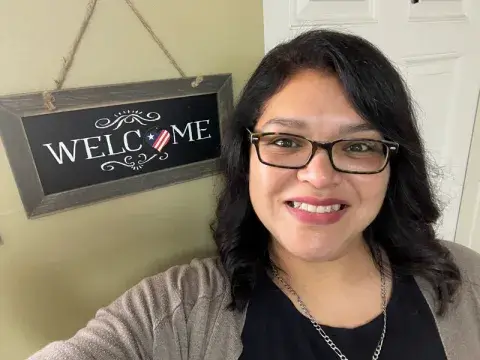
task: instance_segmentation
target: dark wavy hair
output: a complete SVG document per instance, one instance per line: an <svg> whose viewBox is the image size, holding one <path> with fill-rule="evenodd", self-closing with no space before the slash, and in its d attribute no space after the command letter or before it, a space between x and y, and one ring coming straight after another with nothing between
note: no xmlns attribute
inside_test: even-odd
<svg viewBox="0 0 480 360"><path fill-rule="evenodd" d="M254 212L249 196L249 163L250 143L245 128L253 128L261 114L267 101L283 87L298 72L308 69L335 74L341 83L347 97L360 116L370 123L388 139L400 143L400 150L391 162L391 174L385 199L379 214L364 232L364 237L371 250L379 245L388 256L393 274L419 276L428 281L436 295L436 310L439 315L444 314L462 282L460 271L447 248L435 238L434 227L440 213L428 175L425 151L417 125L414 108L407 87L398 72L382 52L366 40L354 35L328 30L312 30L304 33L290 41L277 46L264 57L245 86L231 118L223 124L222 134L221 169L224 183L218 199L215 220L210 224L222 263L230 281L232 300L231 309L243 310L250 299L258 270L271 268L268 252L270 234ZM386 272L377 252L371 251L378 268Z"/></svg>

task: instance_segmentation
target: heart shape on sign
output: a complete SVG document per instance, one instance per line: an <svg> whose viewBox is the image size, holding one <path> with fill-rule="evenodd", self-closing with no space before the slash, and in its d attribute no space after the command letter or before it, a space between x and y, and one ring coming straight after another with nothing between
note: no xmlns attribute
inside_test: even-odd
<svg viewBox="0 0 480 360"><path fill-rule="evenodd" d="M153 148L159 152L162 152L163 148L169 143L171 136L167 130L162 130L154 128L146 132L144 138L146 142L147 143Z"/></svg>

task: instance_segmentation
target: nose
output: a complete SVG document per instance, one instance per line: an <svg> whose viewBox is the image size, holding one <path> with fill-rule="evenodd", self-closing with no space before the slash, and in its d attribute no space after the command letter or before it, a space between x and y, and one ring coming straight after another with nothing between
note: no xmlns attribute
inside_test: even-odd
<svg viewBox="0 0 480 360"><path fill-rule="evenodd" d="M341 180L341 174L334 169L331 163L327 152L323 149L319 149L306 167L298 170L297 175L298 179L303 182L308 182L316 188L332 187L338 184Z"/></svg>

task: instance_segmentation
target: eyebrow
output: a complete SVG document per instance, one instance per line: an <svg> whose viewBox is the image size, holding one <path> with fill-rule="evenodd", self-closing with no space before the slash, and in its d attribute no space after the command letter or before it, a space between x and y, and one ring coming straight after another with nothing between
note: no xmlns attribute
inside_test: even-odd
<svg viewBox="0 0 480 360"><path fill-rule="evenodd" d="M364 123L354 124L341 125L338 131L339 135L344 135L365 131L377 131L377 129L371 124L367 122Z"/></svg>
<svg viewBox="0 0 480 360"><path fill-rule="evenodd" d="M299 129L303 129L307 128L307 127L306 123L300 120L295 119L279 118L273 118L269 120L261 127L264 128L271 125L278 125L290 128Z"/></svg>
<svg viewBox="0 0 480 360"><path fill-rule="evenodd" d="M297 119L277 118L272 118L265 123L262 128L272 125L278 125L283 126L289 128L301 130L308 128L308 124L305 122ZM367 131L376 131L377 129L371 124L367 122L362 123L340 125L338 130L338 134L342 136L358 132Z"/></svg>

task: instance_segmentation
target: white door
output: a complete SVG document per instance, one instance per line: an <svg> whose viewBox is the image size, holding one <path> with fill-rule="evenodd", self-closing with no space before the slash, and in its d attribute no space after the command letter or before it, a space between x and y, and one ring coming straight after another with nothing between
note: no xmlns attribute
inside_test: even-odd
<svg viewBox="0 0 480 360"><path fill-rule="evenodd" d="M405 78L418 105L420 126L428 150L434 160L441 168L443 175L433 175L441 193L441 199L444 204L443 216L437 231L440 238L460 242L455 236L464 181L480 85L480 0L386 0L263 0L265 48L266 52L280 42L287 40L310 28L319 27L341 29L363 36L378 46L397 66Z"/></svg>
<svg viewBox="0 0 480 360"><path fill-rule="evenodd" d="M480 253L480 97L479 99L476 118L467 171L463 194L459 220L457 231L457 241L472 248Z"/></svg>

